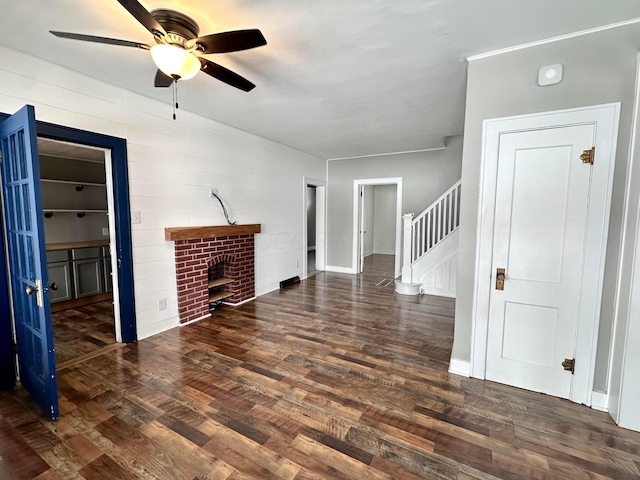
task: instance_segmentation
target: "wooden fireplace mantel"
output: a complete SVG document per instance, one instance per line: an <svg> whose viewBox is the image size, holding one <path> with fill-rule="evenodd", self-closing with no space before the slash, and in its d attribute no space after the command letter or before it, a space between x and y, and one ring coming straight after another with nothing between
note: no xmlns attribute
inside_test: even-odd
<svg viewBox="0 0 640 480"><path fill-rule="evenodd" d="M242 225L231 225L209 226L185 227L165 227L165 239L169 241L184 240L233 236L252 234L257 234L261 232L261 224L246 224Z"/></svg>

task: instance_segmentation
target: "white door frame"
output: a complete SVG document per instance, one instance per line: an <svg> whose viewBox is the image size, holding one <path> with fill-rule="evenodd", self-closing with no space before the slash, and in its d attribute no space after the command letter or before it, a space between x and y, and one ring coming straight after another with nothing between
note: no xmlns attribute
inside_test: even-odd
<svg viewBox="0 0 640 480"><path fill-rule="evenodd" d="M307 186L316 187L316 270L325 270L326 266L326 189L327 181L315 179L308 177L303 177L303 235L302 248L303 252L302 257L302 279L307 278L308 274L308 264L307 233L308 229L307 222Z"/></svg>
<svg viewBox="0 0 640 480"><path fill-rule="evenodd" d="M401 269L402 261L401 257L402 253L401 245L402 223L402 177L387 177L389 178L354 179L353 200L353 240L352 263L352 271L358 274L358 248L359 244L358 240L359 234L359 203L358 199L360 186L369 185L396 185L397 194L396 203L396 228L395 259L394 276L397 277L401 274Z"/></svg>
<svg viewBox="0 0 640 480"><path fill-rule="evenodd" d="M479 197L476 244L476 263L472 315L471 376L485 379L487 348L490 292L492 281L493 232L500 134L506 133L584 124L596 124L595 142L596 158L593 168L589 200L588 224L586 233L582 283L576 341L575 359L577 366L572 382L570 399L575 402L591 405L596 350L603 282L618 127L620 103L486 120L483 123L483 132ZM589 274L596 271L598 275Z"/></svg>

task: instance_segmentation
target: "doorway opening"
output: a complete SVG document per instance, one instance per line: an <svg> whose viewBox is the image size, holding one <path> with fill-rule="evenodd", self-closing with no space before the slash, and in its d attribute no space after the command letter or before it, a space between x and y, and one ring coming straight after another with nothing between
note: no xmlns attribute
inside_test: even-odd
<svg viewBox="0 0 640 480"><path fill-rule="evenodd" d="M49 281L44 221L54 217L50 214L75 214L78 219L86 217L88 213L111 213L108 218L109 254L111 261L106 263L113 271L112 280L113 304L118 307L114 312L114 335L118 342L130 343L136 341L136 321L133 276L133 268L126 140L119 138L37 121L34 106L26 105L13 115L0 114L0 137L2 149L2 213L4 236L0 238L0 269L5 273L0 275L0 325L3 341L9 336L11 345L0 354L0 387L11 388L19 377L20 383L34 398L44 413L54 419L59 416L55 348L51 315L50 292L57 292ZM38 147L38 138L94 148L102 151L104 175L104 185L90 185L107 190L106 208L60 208L52 202L60 200L53 194L50 205L43 205ZM86 275L81 287L91 291L90 268L81 260L96 260L73 252L71 260L78 260L78 275ZM53 182L46 183L71 186L79 193L92 182L87 179L74 181L45 177ZM97 266L93 284L102 286L104 270ZM99 264L104 267L106 252L102 251ZM68 287L72 288L70 272Z"/></svg>
<svg viewBox="0 0 640 480"><path fill-rule="evenodd" d="M113 216L113 183L107 172L112 171L110 152L103 149L38 137L40 169L40 190L42 199L48 276L50 285L50 301L57 370L61 369L79 359L96 354L121 340L120 323L120 307L113 299L118 297L117 267L112 266L116 255L112 254L114 243L111 233L115 230L109 223Z"/></svg>
<svg viewBox="0 0 640 480"><path fill-rule="evenodd" d="M326 222L325 213L326 181L304 178L303 225L303 279L325 269L325 234Z"/></svg>
<svg viewBox="0 0 640 480"><path fill-rule="evenodd" d="M389 178L354 180L354 188L353 271L358 274L362 273L375 275L383 283L391 284L401 273L401 231L402 201L402 178L398 177Z"/></svg>

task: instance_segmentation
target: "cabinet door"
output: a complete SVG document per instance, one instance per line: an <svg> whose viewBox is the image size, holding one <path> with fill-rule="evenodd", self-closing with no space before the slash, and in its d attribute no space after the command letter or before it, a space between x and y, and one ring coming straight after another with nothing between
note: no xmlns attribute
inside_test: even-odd
<svg viewBox="0 0 640 480"><path fill-rule="evenodd" d="M102 293L101 258L94 258L96 259L81 260L73 262L74 283L75 298L80 298L88 296L95 295Z"/></svg>
<svg viewBox="0 0 640 480"><path fill-rule="evenodd" d="M57 287L56 291L52 288L50 289L49 294L51 303L54 303L72 299L71 276L70 265L69 261L64 263L53 263L47 265L48 271L49 283L51 287L55 283Z"/></svg>

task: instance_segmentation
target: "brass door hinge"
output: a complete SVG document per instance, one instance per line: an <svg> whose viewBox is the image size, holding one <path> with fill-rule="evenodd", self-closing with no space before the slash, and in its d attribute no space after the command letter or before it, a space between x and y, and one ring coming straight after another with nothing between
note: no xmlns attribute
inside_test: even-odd
<svg viewBox="0 0 640 480"><path fill-rule="evenodd" d="M573 374L574 374L575 366L575 359L565 359L562 363L563 369L569 371Z"/></svg>
<svg viewBox="0 0 640 480"><path fill-rule="evenodd" d="M592 148L587 150L584 150L582 154L581 153L580 158L584 164L589 164L593 165L594 163L595 151L595 147Z"/></svg>

